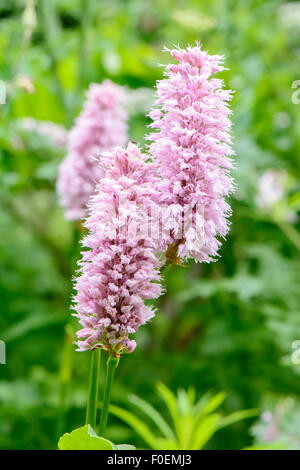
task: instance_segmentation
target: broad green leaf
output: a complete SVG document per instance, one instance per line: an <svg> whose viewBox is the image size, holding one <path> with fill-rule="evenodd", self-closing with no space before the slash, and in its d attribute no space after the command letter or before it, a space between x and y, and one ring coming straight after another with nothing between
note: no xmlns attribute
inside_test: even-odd
<svg viewBox="0 0 300 470"><path fill-rule="evenodd" d="M58 445L59 450L135 450L134 446L128 445L126 444L116 445L107 439L98 436L90 425L86 425L82 427L77 429L69 433L64 434L60 439Z"/></svg>
<svg viewBox="0 0 300 470"><path fill-rule="evenodd" d="M62 436L59 441L58 446L60 450L114 450L115 446L108 440L97 436L93 429L90 425L86 425L82 427L77 429L76 429L70 433L67 433Z"/></svg>

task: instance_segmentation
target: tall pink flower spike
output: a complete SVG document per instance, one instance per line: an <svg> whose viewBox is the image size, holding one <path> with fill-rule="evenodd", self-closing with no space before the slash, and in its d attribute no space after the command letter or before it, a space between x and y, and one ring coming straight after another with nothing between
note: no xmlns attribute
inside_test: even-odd
<svg viewBox="0 0 300 470"><path fill-rule="evenodd" d="M146 163L148 156L142 154L136 145L129 143L127 149L117 148L110 153L103 154L100 161L105 170L105 175L98 184L95 194L91 197L85 226L90 231L81 244L89 250L83 252L80 264L79 276L76 281L75 311L80 323L84 327L78 333L78 338L85 338L77 342L79 350L99 348L105 349L109 354L118 357L125 352L132 352L137 344L128 335L135 333L139 327L154 316L153 307L144 305L144 300L157 298L161 293L159 263L154 253L154 240L146 235L138 232L143 223L145 215L152 208L157 180L156 166L152 163Z"/></svg>
<svg viewBox="0 0 300 470"><path fill-rule="evenodd" d="M173 49L171 54L178 63L168 65L165 72L166 78L157 82L157 95L155 106L150 115L153 121L151 127L157 130L148 136L150 153L153 160L158 163L161 179L159 186L161 204L172 208L164 222L165 228L170 229L170 240L161 240L160 249L164 251L168 247L167 256L179 261L190 258L200 262L209 262L216 255L221 243L216 237L224 237L228 231L230 208L225 199L233 189L232 179L229 172L232 167L232 161L230 157L233 153L230 134L231 124L229 117L231 113L227 103L231 100L231 91L223 89L223 81L211 76L223 70L223 57L216 55L209 55L198 46L185 49ZM178 235L178 215L186 208L190 209L190 220L185 220L184 235ZM198 218L198 225L195 224L196 214Z"/></svg>
<svg viewBox="0 0 300 470"><path fill-rule="evenodd" d="M57 190L60 199L60 203L65 209L65 217L72 220L78 220L86 216L86 206L90 197L94 192L97 181L102 178L104 173L94 157L100 152L108 151L117 146L122 146L126 144L128 139L127 130L127 114L122 107L123 95L122 87L113 83L109 80L105 80L102 84L91 84L87 92L84 107L75 124L69 133L68 140L67 155L60 165L57 186Z"/></svg>

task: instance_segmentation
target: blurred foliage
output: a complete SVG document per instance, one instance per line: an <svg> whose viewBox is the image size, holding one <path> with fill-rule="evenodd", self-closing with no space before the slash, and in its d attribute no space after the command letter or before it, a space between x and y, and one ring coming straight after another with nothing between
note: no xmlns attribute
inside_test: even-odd
<svg viewBox="0 0 300 470"><path fill-rule="evenodd" d="M172 420L171 427L161 414L151 404L135 395L129 396L129 403L133 404L152 425L151 427L133 413L114 405L110 406L110 412L122 420L132 428L143 440L150 449L157 450L201 450L217 431L236 422L250 417L257 416L259 410L255 409L238 411L224 417L217 411L225 399L225 394L221 392L213 396L208 393L203 396L197 401L195 388L191 387L186 391L183 389L179 389L176 395L167 387L162 383L157 384L157 391L159 396L163 401Z"/></svg>
<svg viewBox="0 0 300 470"><path fill-rule="evenodd" d="M300 411L299 402L290 397L279 397L269 394L264 399L263 406L265 410L262 414L260 419L252 428L251 433L254 435L256 443L253 447L257 448L260 447L269 448L277 446L277 448L287 450L300 450L300 431L299 427Z"/></svg>
<svg viewBox="0 0 300 470"><path fill-rule="evenodd" d="M256 195L259 178L268 169L285 170L291 182L283 204L298 210L300 183L300 107L292 103L292 83L299 78L300 18L299 1L291 7L281 0L122 0L39 0L35 12L25 0L0 0L0 79L6 83L6 105L0 105L0 290L1 299L0 338L7 343L7 365L0 365L0 448L19 449L56 448L57 437L83 424L88 381L89 353L75 353L71 341L77 324L70 316L71 281L79 254L80 230L64 219L55 194L55 176L65 150L54 139L22 124L23 118L54 122L68 129L79 111L89 82L100 82L107 77L132 89L153 87L156 80L162 78L162 69L157 66L170 60L162 47L185 46L199 40L210 53L225 54L227 70L223 74L226 85L236 91L233 102L234 136L237 156L235 174L237 190L231 201L233 211L231 232L223 246L219 262L208 265L193 265L188 269L176 267L169 270L165 282L169 292L156 303L159 309L154 320L137 334L138 346L135 353L121 360L113 393L113 403L126 409L125 397L132 393L142 397L163 414L163 405L153 393L154 384L161 380L172 389L194 387L199 395L209 390L226 392L228 397L222 408L224 414L260 406L267 395L293 397L297 402L300 394L299 366L291 363L292 342L300 338L299 303L299 221L290 222L256 206ZM241 448L253 444L247 420L219 431L208 444L208 449ZM114 442L129 442L141 447L144 442L116 417L110 417L109 438ZM148 120L139 106L131 110L130 137L142 146ZM299 422L290 419L290 425L299 436Z"/></svg>

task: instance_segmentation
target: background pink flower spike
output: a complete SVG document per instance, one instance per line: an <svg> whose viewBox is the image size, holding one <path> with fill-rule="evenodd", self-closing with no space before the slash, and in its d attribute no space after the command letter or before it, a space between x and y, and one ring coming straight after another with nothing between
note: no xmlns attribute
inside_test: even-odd
<svg viewBox="0 0 300 470"><path fill-rule="evenodd" d="M127 142L128 138L126 121L128 116L122 105L124 94L122 87L113 83L109 80L105 80L102 84L91 84L86 94L87 98L82 111L69 133L68 140L67 155L60 165L57 186L57 191L60 199L60 203L65 209L66 218L72 220L78 220L86 216L86 206L90 196L94 192L97 181L103 177L104 173L96 158L99 152L108 151L117 146L124 146Z"/></svg>

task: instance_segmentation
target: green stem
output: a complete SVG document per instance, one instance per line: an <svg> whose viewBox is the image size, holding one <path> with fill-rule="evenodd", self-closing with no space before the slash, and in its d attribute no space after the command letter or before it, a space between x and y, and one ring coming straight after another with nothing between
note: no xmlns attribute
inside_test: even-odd
<svg viewBox="0 0 300 470"><path fill-rule="evenodd" d="M57 54L57 46L54 42L54 36L58 34L57 26L57 22L55 6L51 2L44 0L40 0L40 15L43 32L44 33L45 45L47 51L50 62L50 66L55 80L56 93L62 107L62 110L65 115L65 119L68 128L72 122L72 116L67 99L65 95L63 86L61 80L59 70L59 62Z"/></svg>
<svg viewBox="0 0 300 470"><path fill-rule="evenodd" d="M168 261L161 267L160 272L161 275L165 275L167 271L171 268L172 264L170 261Z"/></svg>
<svg viewBox="0 0 300 470"><path fill-rule="evenodd" d="M77 90L79 94L83 86L85 87L86 68L87 60L87 35L89 27L90 21L90 11L89 0L81 0L81 14L80 33L79 40L80 38L79 49L79 60L78 75Z"/></svg>
<svg viewBox="0 0 300 470"><path fill-rule="evenodd" d="M111 389L114 377L115 371L117 367L120 359L112 356L109 356L107 362L107 370L103 402L101 413L101 417L99 431L99 435L103 437L105 435L108 418L108 414L110 401Z"/></svg>
<svg viewBox="0 0 300 470"><path fill-rule="evenodd" d="M102 349L98 348L92 351L90 375L89 389L87 406L86 419L85 424L90 424L95 431L96 426L97 414L98 395L99 387L100 367L101 361L101 350Z"/></svg>
<svg viewBox="0 0 300 470"><path fill-rule="evenodd" d="M299 233L291 223L283 221L278 220L275 218L268 218L265 216L259 214L253 213L252 214L246 211L243 211L243 209L239 209L239 216L256 220L261 221L266 221L271 223L275 223L283 232L295 247L300 251L300 235Z"/></svg>
<svg viewBox="0 0 300 470"><path fill-rule="evenodd" d="M295 230L294 226L287 222L277 222L278 225L285 234L298 250L300 250L300 235L296 229Z"/></svg>
<svg viewBox="0 0 300 470"><path fill-rule="evenodd" d="M68 406L68 395L72 374L73 347L73 329L71 324L67 324L65 327L65 331L64 342L60 367L59 378L59 407L57 433L59 438L64 430L65 420L65 416Z"/></svg>

